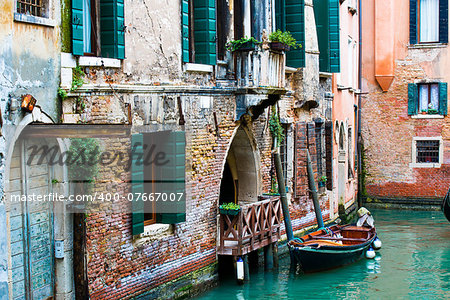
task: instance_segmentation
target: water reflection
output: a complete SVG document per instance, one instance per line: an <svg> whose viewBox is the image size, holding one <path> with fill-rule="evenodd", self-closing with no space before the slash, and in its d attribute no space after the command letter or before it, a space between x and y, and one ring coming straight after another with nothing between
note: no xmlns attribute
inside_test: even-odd
<svg viewBox="0 0 450 300"><path fill-rule="evenodd" d="M264 272L262 268L251 274L249 282L242 286L238 286L233 279L221 282L219 287L201 296L202 299L297 299L301 298L316 299L385 299L411 298L432 299L449 299L450 291L450 224L446 222L441 212L395 211L378 210L373 212L379 236L384 244L373 260L363 259L351 265L324 272L309 274L303 274L290 270L290 262L288 258L280 260L280 267L278 271L270 272Z"/></svg>

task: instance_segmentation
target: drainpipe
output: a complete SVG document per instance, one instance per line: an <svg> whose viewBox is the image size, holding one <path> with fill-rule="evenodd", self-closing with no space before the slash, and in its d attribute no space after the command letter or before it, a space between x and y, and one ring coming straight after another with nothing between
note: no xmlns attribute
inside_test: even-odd
<svg viewBox="0 0 450 300"><path fill-rule="evenodd" d="M358 119L357 121L358 127L357 151L358 155L358 191L357 196L359 207L363 206L362 205L362 197L361 193L363 189L361 179L362 169L361 165L362 161L361 144L362 137L361 136L361 94L358 94ZM359 47L358 52L359 50L358 75L358 88L361 93L362 86L362 0L359 0L358 6L359 8L358 12L359 34Z"/></svg>

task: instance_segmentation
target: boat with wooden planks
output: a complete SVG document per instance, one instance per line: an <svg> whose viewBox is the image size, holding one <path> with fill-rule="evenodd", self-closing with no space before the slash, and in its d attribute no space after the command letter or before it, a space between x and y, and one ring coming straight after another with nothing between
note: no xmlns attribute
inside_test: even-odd
<svg viewBox="0 0 450 300"><path fill-rule="evenodd" d="M295 260L300 266L303 272L315 272L334 268L355 262L361 258L372 244L377 237L375 228L371 228L363 226L346 225L344 226L335 225L328 228L324 228L296 239L291 240L288 244Z"/></svg>
<svg viewBox="0 0 450 300"><path fill-rule="evenodd" d="M448 220L450 221L450 188L443 200L442 205L441 203L441 208L443 212L447 219Z"/></svg>

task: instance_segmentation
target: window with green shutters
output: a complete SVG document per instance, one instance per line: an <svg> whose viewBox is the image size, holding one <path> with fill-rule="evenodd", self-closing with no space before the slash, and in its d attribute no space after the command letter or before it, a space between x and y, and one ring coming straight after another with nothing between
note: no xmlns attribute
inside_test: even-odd
<svg viewBox="0 0 450 300"><path fill-rule="evenodd" d="M125 59L124 16L124 0L72 0L72 53L77 56L88 55L101 56L107 58ZM99 28L96 27L99 23Z"/></svg>
<svg viewBox="0 0 450 300"><path fill-rule="evenodd" d="M304 49L305 43L305 37L304 0L275 0L275 16L277 29L284 31L289 31L292 35L302 46L296 49L292 49L286 53L286 65L290 67L300 68L305 66L305 53Z"/></svg>
<svg viewBox="0 0 450 300"><path fill-rule="evenodd" d="M408 115L427 114L434 114L447 115L447 83L409 83L408 86Z"/></svg>
<svg viewBox="0 0 450 300"><path fill-rule="evenodd" d="M409 12L410 14L410 44L425 43L448 43L448 0L410 0Z"/></svg>
<svg viewBox="0 0 450 300"><path fill-rule="evenodd" d="M133 235L142 233L145 225L154 223L171 224L183 222L186 220L185 183L185 132L170 132L161 132L137 134L132 136L131 178L132 178L131 186L134 197L132 204L132 221ZM154 159L161 155L157 153L162 153L163 157L159 163Z"/></svg>
<svg viewBox="0 0 450 300"><path fill-rule="evenodd" d="M319 56L319 69L321 72L338 73L340 72L340 43L339 20L339 0L314 0L314 11L317 31L320 55Z"/></svg>
<svg viewBox="0 0 450 300"><path fill-rule="evenodd" d="M212 65L215 65L217 57L216 50L216 0L181 0L182 38L182 54L183 62L187 62Z"/></svg>

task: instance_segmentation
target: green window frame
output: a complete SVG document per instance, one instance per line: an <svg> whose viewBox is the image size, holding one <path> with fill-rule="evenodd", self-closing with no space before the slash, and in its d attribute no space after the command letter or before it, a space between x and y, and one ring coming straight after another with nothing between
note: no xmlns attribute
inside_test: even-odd
<svg viewBox="0 0 450 300"><path fill-rule="evenodd" d="M319 69L321 72L336 73L340 73L340 53L339 8L340 10L339 0L314 0L314 10L316 25L319 47L320 54L319 55Z"/></svg>
<svg viewBox="0 0 450 300"><path fill-rule="evenodd" d="M182 33L182 61L186 63L190 62L195 63L211 65L215 65L217 60L216 39L216 0L181 0L181 7Z"/></svg>
<svg viewBox="0 0 450 300"><path fill-rule="evenodd" d="M124 22L124 0L97 0L93 2L99 3L99 17L100 29L95 31L100 37L100 45L95 45L97 49L95 54L107 58L125 59L125 42L124 31L125 27ZM72 0L72 16L71 20L72 30L72 54L78 56L85 55L83 48L84 41L83 40L83 0Z"/></svg>
<svg viewBox="0 0 450 300"><path fill-rule="evenodd" d="M413 83L408 83L408 115L417 115L419 112L419 84ZM441 115L446 116L448 112L448 84L441 82L438 83L439 87L439 103L438 114Z"/></svg>
<svg viewBox="0 0 450 300"><path fill-rule="evenodd" d="M176 131L172 132L164 131L165 132L147 133L143 133L132 135L131 142L132 155L131 160L131 191L133 195L132 210L132 234L136 235L144 232L144 226L152 223L171 224L181 223L186 221L185 179L185 132L181 131ZM149 151L154 151L153 155L159 152L165 153L165 162L162 166L146 165L143 162L150 153ZM168 195L172 193L176 195L176 201L144 201L144 198L150 199L150 194L157 195L157 193ZM149 204L153 206L151 212ZM157 148L151 148L153 144ZM182 197L178 196L183 193Z"/></svg>
<svg viewBox="0 0 450 300"><path fill-rule="evenodd" d="M305 67L305 22L304 7L305 5L304 0L275 0L275 17L276 29L283 31L289 31L301 46L286 53L286 65L290 67L299 68Z"/></svg>

